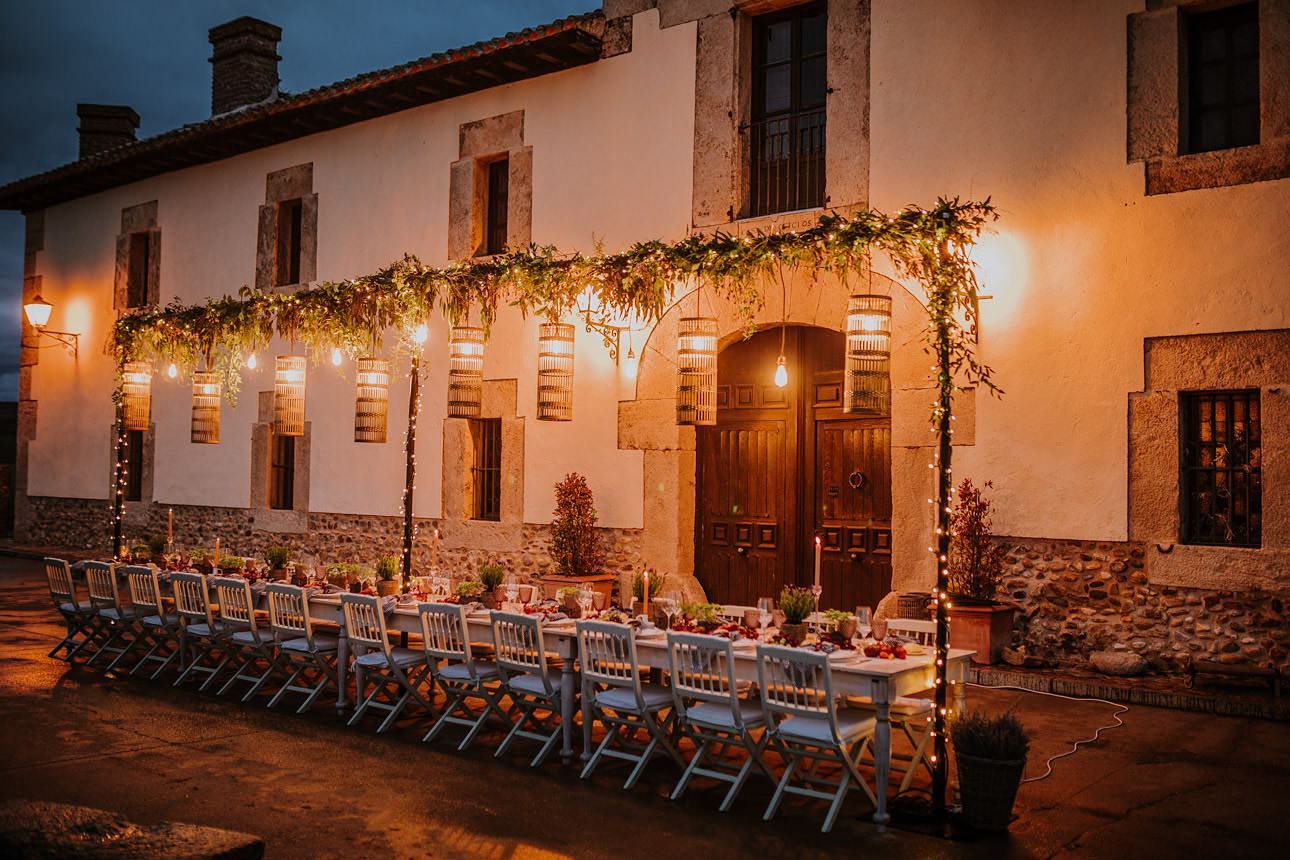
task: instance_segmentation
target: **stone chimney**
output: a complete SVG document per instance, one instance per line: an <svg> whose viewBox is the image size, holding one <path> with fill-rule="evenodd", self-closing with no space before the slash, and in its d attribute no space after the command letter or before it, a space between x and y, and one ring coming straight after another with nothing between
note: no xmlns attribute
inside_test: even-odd
<svg viewBox="0 0 1290 860"><path fill-rule="evenodd" d="M212 45L212 116L269 100L278 94L278 63L281 58L275 50L282 34L281 28L259 19L243 16L209 30L209 40Z"/></svg>
<svg viewBox="0 0 1290 860"><path fill-rule="evenodd" d="M85 158L136 141L136 130L140 123L140 117L132 108L122 105L105 105L81 103L77 105L77 115L80 121L79 132L79 158Z"/></svg>

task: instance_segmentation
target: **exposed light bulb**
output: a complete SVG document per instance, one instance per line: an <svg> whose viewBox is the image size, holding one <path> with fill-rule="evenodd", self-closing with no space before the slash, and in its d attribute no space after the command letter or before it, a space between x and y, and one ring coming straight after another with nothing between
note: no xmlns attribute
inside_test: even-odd
<svg viewBox="0 0 1290 860"><path fill-rule="evenodd" d="M429 336L428 325L425 323L421 323L414 329L413 336L416 343L423 344L427 342Z"/></svg>
<svg viewBox="0 0 1290 860"><path fill-rule="evenodd" d="M343 358L341 350L334 346L331 352L331 363L335 366L340 366L342 362Z"/></svg>
<svg viewBox="0 0 1290 860"><path fill-rule="evenodd" d="M782 355L778 357L776 370L774 376L774 382L777 387L784 388L788 382L788 374L786 366L786 358Z"/></svg>
<svg viewBox="0 0 1290 860"><path fill-rule="evenodd" d="M177 377L178 373L178 369L176 363L171 363L167 369L167 376L172 379Z"/></svg>
<svg viewBox="0 0 1290 860"><path fill-rule="evenodd" d="M246 368L254 370L257 366L257 357L255 353L250 353L246 360Z"/></svg>

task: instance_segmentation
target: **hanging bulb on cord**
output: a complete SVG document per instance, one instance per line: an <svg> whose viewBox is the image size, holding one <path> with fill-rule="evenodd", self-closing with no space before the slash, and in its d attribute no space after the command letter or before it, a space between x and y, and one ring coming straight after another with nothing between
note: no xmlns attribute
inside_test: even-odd
<svg viewBox="0 0 1290 860"><path fill-rule="evenodd" d="M333 347L331 354L331 363L335 366L340 366L343 360L342 351L337 347Z"/></svg>
<svg viewBox="0 0 1290 860"><path fill-rule="evenodd" d="M177 377L178 373L178 369L176 363L171 363L167 369L167 374L169 378L173 379Z"/></svg>
<svg viewBox="0 0 1290 860"><path fill-rule="evenodd" d="M786 387L788 380L788 374L786 366L786 360L785 356L781 354L777 360L777 366L774 375L774 381L776 386L780 388Z"/></svg>
<svg viewBox="0 0 1290 860"><path fill-rule="evenodd" d="M415 327L413 334L414 341L419 344L425 344L429 336L428 325L425 323L421 323Z"/></svg>
<svg viewBox="0 0 1290 860"><path fill-rule="evenodd" d="M252 370L256 369L257 365L257 357L255 353L248 354L246 361L246 367Z"/></svg>

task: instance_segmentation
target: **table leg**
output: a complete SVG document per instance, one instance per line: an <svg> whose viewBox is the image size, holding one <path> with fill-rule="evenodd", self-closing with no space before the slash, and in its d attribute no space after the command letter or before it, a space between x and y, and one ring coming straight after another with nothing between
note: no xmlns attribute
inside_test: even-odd
<svg viewBox="0 0 1290 860"><path fill-rule="evenodd" d="M337 671L338 691L336 707L338 711L344 711L347 707L346 699L349 668L349 649L344 627L342 622L338 632Z"/></svg>
<svg viewBox="0 0 1290 860"><path fill-rule="evenodd" d="M591 706L591 700L595 690L584 687L582 701L582 716L583 724L582 728L583 744L583 749L580 759L584 763L590 760L592 753L592 730L593 718Z"/></svg>
<svg viewBox="0 0 1290 860"><path fill-rule="evenodd" d="M563 638L558 649L562 661L561 678L561 720L562 738L561 759L568 764L573 758L574 705L576 692L575 679L574 649L571 644L575 641L571 638Z"/></svg>
<svg viewBox="0 0 1290 860"><path fill-rule="evenodd" d="M874 745L876 812L873 819L881 832L885 827L890 819L887 808L891 758L891 738L889 688L886 682L875 682L873 693L873 701L876 707L876 723Z"/></svg>

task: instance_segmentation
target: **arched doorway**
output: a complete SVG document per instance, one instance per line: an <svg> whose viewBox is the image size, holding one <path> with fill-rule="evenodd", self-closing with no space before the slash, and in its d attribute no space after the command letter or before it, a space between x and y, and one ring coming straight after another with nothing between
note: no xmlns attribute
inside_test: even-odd
<svg viewBox="0 0 1290 860"><path fill-rule="evenodd" d="M889 416L850 415L842 413L844 334L821 328L791 325L783 332L790 383L782 390L772 382L782 332L776 327L727 347L718 357L718 423L697 432L696 529L696 573L711 601L749 605L762 596L776 597L787 584L808 585L813 581L814 535L822 535L822 604L826 607L874 606L891 588L891 485Z"/></svg>

